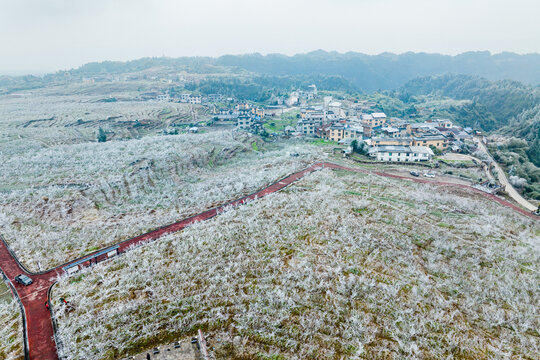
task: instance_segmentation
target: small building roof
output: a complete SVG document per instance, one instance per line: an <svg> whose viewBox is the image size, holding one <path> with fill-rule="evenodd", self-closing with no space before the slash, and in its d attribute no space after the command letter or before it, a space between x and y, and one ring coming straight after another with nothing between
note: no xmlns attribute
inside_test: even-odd
<svg viewBox="0 0 540 360"><path fill-rule="evenodd" d="M376 141L412 141L413 139L414 138L406 137L374 137L371 139L375 142Z"/></svg>
<svg viewBox="0 0 540 360"><path fill-rule="evenodd" d="M331 128L329 129L336 130L344 130L344 126L342 125L333 125L329 127Z"/></svg>
<svg viewBox="0 0 540 360"><path fill-rule="evenodd" d="M414 153L427 154L433 156L434 154L431 148L426 146L410 146L411 151Z"/></svg>
<svg viewBox="0 0 540 360"><path fill-rule="evenodd" d="M382 131L390 132L391 133L395 132L399 132L399 129L394 127L384 127L383 126Z"/></svg>
<svg viewBox="0 0 540 360"><path fill-rule="evenodd" d="M433 151L429 147L421 146L413 146L391 145L384 145L382 146L376 146L369 149L369 153L382 153L386 152L399 153L411 153L424 154L433 155Z"/></svg>
<svg viewBox="0 0 540 360"><path fill-rule="evenodd" d="M424 128L434 128L438 126L438 123L430 123L425 122L421 123L413 123L412 122L411 127L415 129Z"/></svg>
<svg viewBox="0 0 540 360"><path fill-rule="evenodd" d="M371 153L388 152L403 152L408 153L406 152L411 152L411 150L409 146L395 145L384 145L382 146L376 146L369 149L370 154Z"/></svg>
<svg viewBox="0 0 540 360"><path fill-rule="evenodd" d="M445 140L447 138L443 135L427 135L425 136L418 136L414 137L414 140L417 141L441 140Z"/></svg>

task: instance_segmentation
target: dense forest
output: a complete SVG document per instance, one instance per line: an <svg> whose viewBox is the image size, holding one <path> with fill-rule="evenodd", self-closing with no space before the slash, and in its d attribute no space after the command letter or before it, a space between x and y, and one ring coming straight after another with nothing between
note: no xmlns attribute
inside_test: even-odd
<svg viewBox="0 0 540 360"><path fill-rule="evenodd" d="M513 117L535 106L540 103L540 90L516 81L507 80L497 81L491 81L477 76L446 74L443 75L419 78L407 82L400 90L400 97L409 100L410 96L425 95L444 97L461 100L471 100L471 104L468 110L482 115L477 118L478 124L466 124L475 125L486 131L492 131L508 124Z"/></svg>
<svg viewBox="0 0 540 360"><path fill-rule="evenodd" d="M356 92L354 85L341 76L308 75L304 76L264 76L242 77L229 77L205 80L195 83L190 83L185 85L185 89L206 95L211 94L219 94L229 97L233 97L240 100L249 100L259 102L268 102L272 100L274 96L282 96L295 89L307 89L309 85L314 84L320 89L352 93Z"/></svg>
<svg viewBox="0 0 540 360"><path fill-rule="evenodd" d="M523 112L512 119L509 125L501 129L500 132L505 135L514 136L526 140L528 147L524 150L527 156L536 166L540 167L540 104Z"/></svg>

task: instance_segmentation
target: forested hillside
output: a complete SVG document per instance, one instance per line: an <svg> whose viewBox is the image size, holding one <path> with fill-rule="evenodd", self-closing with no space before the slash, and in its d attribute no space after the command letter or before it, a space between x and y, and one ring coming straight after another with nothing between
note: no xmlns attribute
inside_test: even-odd
<svg viewBox="0 0 540 360"><path fill-rule="evenodd" d="M501 131L501 133L518 137L524 139L529 143L529 147L527 150L527 154L532 161L538 166L540 166L540 105L538 105L533 108L527 110L516 116L507 127L504 127Z"/></svg>
<svg viewBox="0 0 540 360"><path fill-rule="evenodd" d="M519 181L517 185L522 185L524 192L534 198L540 198L540 105L525 111L514 118L509 125L503 128L500 132L505 135L517 137L524 140L520 141L511 141L507 144L499 145L494 151L498 157L497 161L501 162L508 168L512 175L517 176Z"/></svg>
<svg viewBox="0 0 540 360"><path fill-rule="evenodd" d="M407 82L400 90L402 97L408 98L409 96L428 95L451 98L461 100L471 100L470 111L481 111L477 115L478 127L487 131L495 130L509 124L510 120L519 114L540 104L540 90L515 81L506 80L498 81L491 81L481 77L464 75L445 74L443 75L419 78Z"/></svg>
<svg viewBox="0 0 540 360"><path fill-rule="evenodd" d="M340 76L312 75L280 76L267 76L235 77L228 77L216 79L203 80L197 83L186 84L185 89L206 95L213 94L220 94L227 97L233 97L237 99L246 101L248 100L262 102L270 100L274 96L285 95L293 89L306 89L309 85L314 84L320 89L331 91L342 91L352 93L356 93L356 87L346 79Z"/></svg>
<svg viewBox="0 0 540 360"><path fill-rule="evenodd" d="M471 76L446 74L444 75L414 79L401 88L398 96L408 102L415 102L414 96L430 96L438 98L449 98L461 100L471 100L468 104L458 107L450 107L449 112L455 111L462 125L477 127L486 131L495 131L508 136L512 136L526 140L524 156L539 167L540 163L540 91L538 87L527 86L515 81L490 81L483 78Z"/></svg>
<svg viewBox="0 0 540 360"><path fill-rule="evenodd" d="M505 168L514 186L521 189L529 198L540 199L540 91L538 87L527 86L515 81L491 81L476 76L446 74L442 75L415 79L405 84L395 96L411 106L426 99L444 99L467 100L467 102L449 106L436 108L430 116L437 118L449 118L463 125L487 131L491 134L501 134L505 136L503 140L495 138L489 147L496 161Z"/></svg>

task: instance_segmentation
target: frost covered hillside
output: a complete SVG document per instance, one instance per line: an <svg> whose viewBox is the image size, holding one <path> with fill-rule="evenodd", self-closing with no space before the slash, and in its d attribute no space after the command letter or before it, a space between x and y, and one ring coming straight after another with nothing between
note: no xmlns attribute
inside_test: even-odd
<svg viewBox="0 0 540 360"><path fill-rule="evenodd" d="M96 143L67 144L62 143L35 151L31 148L17 148L15 155L0 153L2 168L0 175L0 226L4 237L21 261L32 270L45 270L95 250L178 220L213 206L252 192L290 173L305 167L315 161L320 153L318 148L304 144L300 150L292 143L263 145L258 138L245 133L234 134L230 131L216 131L204 134L188 134ZM299 157L288 156L290 151L301 152Z"/></svg>
<svg viewBox="0 0 540 360"><path fill-rule="evenodd" d="M200 327L207 334L215 356L222 359L303 359L374 358L397 359L431 358L438 359L537 359L540 349L538 305L540 228L535 222L474 194L456 189L395 180L369 175L324 170L308 176L282 191L225 213L95 267L75 277L62 279L53 289L53 306L57 315L63 355L68 359L115 359L192 334ZM75 311L67 312L59 297L67 298L75 307Z"/></svg>

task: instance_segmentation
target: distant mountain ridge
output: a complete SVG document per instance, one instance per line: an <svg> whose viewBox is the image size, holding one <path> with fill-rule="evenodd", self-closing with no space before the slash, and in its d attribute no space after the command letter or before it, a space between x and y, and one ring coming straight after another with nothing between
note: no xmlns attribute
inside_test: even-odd
<svg viewBox="0 0 540 360"><path fill-rule="evenodd" d="M342 53L318 50L313 52L291 56L279 54L267 54L226 55L216 58L204 57L160 58L146 58L125 62L104 62L87 64L73 71L87 74L96 73L118 72L143 70L153 66L184 67L207 69L217 66L237 68L261 74L276 75L332 75L343 76L360 90L369 92L377 90L397 89L413 78L450 73L482 76L490 80L501 80L506 79L519 81L531 85L540 85L540 53L522 55L505 52L494 55L487 51L465 53L454 56L447 55L409 52L401 54L384 53L377 55L368 55L354 52Z"/></svg>
<svg viewBox="0 0 540 360"><path fill-rule="evenodd" d="M249 72L261 75L284 76L340 76L347 80L359 91L370 92L378 90L396 90L414 78L452 73L459 74L480 76L490 80L513 80L534 86L540 86L540 54L536 53L523 55L507 52L492 54L488 51L468 52L453 56L437 54L408 52L402 54L384 53L377 55L369 55L355 52L341 53L318 50L312 52L290 56L279 54L262 55L257 53L241 55L225 55L217 58L207 57L187 57L171 58L167 57L143 58L124 62L116 61L91 62L69 72L75 75L90 76L101 74L116 74L146 70L155 67L163 67L178 71L185 70L202 73L207 73L228 71ZM38 83L42 80L52 79L63 71L41 77L10 77L4 76L0 78L0 86L10 84L14 80Z"/></svg>
<svg viewBox="0 0 540 360"><path fill-rule="evenodd" d="M372 91L380 89L396 89L410 80L418 77L450 73L454 73L481 76L491 80L510 79L533 85L540 84L540 54L519 55L512 53L502 53L493 55L489 52L469 52L454 56L446 55L408 52L400 55L385 53L378 55L369 55L351 52L343 54L335 52L316 51L310 53L291 56L272 54L264 56L259 54L232 56L223 56L217 59L218 65L237 66L250 71L275 75L298 74L308 74L341 75L364 91Z"/></svg>

